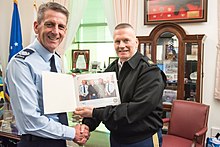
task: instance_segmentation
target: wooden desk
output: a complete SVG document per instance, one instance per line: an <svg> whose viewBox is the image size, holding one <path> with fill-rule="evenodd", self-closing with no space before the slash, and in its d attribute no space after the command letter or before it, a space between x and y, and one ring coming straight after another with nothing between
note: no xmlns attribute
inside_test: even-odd
<svg viewBox="0 0 220 147"><path fill-rule="evenodd" d="M17 133L13 133L10 131L8 131L0 129L0 145L4 146L5 147L17 147L17 143L20 139L20 137L21 136L17 135Z"/></svg>
<svg viewBox="0 0 220 147"><path fill-rule="evenodd" d="M7 132L0 130L0 138L4 137L5 138L12 139L16 141L19 141L20 140L20 136L15 133L9 132Z"/></svg>

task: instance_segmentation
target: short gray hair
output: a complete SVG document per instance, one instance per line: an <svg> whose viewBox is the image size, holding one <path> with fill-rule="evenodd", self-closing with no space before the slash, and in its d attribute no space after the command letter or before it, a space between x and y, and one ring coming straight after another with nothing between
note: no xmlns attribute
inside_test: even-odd
<svg viewBox="0 0 220 147"><path fill-rule="evenodd" d="M38 10L37 17L37 23L38 21L39 25L44 18L44 15L45 11L50 10L52 10L63 13L67 18L67 23L68 21L69 15L69 11L62 5L58 3L54 2L47 2L49 3L44 3L40 5Z"/></svg>
<svg viewBox="0 0 220 147"><path fill-rule="evenodd" d="M125 28L130 28L134 30L134 29L131 24L127 23L119 23L115 28L115 30Z"/></svg>

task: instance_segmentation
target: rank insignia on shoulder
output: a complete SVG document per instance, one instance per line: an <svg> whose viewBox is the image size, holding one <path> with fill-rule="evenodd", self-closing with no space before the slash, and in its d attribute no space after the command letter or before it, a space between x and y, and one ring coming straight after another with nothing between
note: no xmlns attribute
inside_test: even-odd
<svg viewBox="0 0 220 147"><path fill-rule="evenodd" d="M35 50L28 49L24 49L24 50L18 53L15 57L16 58L25 59L25 58L35 52L33 51Z"/></svg>
<svg viewBox="0 0 220 147"><path fill-rule="evenodd" d="M152 65L156 64L151 60L148 60L148 63Z"/></svg>

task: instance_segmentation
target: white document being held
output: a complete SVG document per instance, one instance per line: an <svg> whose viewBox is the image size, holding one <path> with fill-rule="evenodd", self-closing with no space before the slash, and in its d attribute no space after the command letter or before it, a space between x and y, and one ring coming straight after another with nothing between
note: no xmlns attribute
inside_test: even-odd
<svg viewBox="0 0 220 147"><path fill-rule="evenodd" d="M83 106L104 107L110 105L117 105L121 103L118 88L116 76L116 72L110 72L90 74L84 74L73 76L69 74L58 73L50 72L43 72L42 75L43 99L44 110L44 114L58 113L63 112L70 112L74 111L77 106Z"/></svg>

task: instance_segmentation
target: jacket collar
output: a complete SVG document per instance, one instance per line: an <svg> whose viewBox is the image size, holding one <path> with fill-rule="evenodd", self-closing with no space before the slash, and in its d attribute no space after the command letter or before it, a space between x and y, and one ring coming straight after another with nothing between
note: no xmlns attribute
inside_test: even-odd
<svg viewBox="0 0 220 147"><path fill-rule="evenodd" d="M138 66L138 64L142 58L144 56L142 54L137 51L134 55L135 56L133 56L127 61L126 61L130 66L133 70L134 69Z"/></svg>

